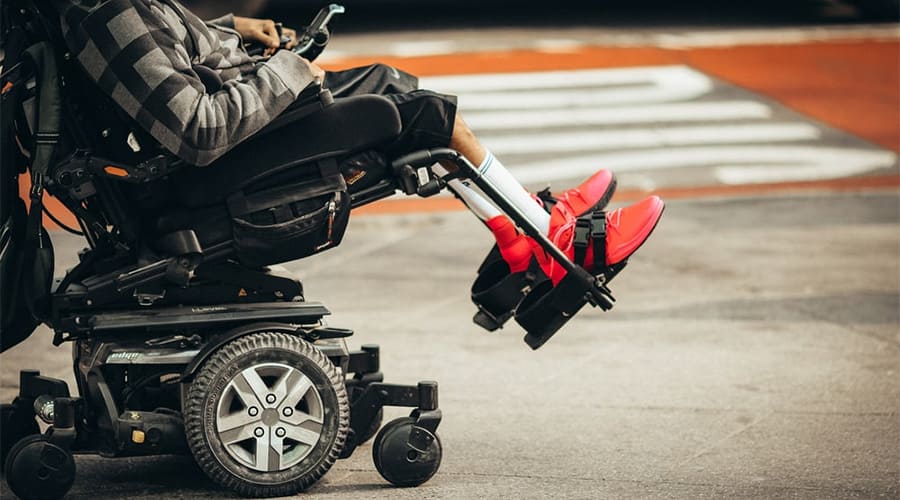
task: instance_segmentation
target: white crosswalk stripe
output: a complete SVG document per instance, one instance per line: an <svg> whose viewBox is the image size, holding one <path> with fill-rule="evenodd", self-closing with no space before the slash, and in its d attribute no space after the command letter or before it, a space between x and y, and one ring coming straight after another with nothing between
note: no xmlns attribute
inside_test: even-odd
<svg viewBox="0 0 900 500"><path fill-rule="evenodd" d="M688 172L714 182L733 184L825 179L855 175L886 169L897 169L897 155L804 117L768 100L682 65L635 68L460 76L422 78L422 87L458 95L460 111L469 125L523 183L578 180L601 168L664 176L666 171Z"/></svg>

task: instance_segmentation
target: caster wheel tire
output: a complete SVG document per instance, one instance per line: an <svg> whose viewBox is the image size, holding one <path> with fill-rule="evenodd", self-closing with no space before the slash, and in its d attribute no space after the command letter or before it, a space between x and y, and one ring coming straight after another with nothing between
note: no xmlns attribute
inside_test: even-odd
<svg viewBox="0 0 900 500"><path fill-rule="evenodd" d="M396 486L406 487L417 486L429 480L439 469L442 457L442 445L437 435L424 453L414 449L407 443L415 421L408 417L393 420L384 426L377 436L373 445L373 460L377 470L385 480Z"/></svg>
<svg viewBox="0 0 900 500"><path fill-rule="evenodd" d="M27 436L39 434L40 430L33 413L19 410L17 407L11 404L2 404L0 407L0 470L5 470L5 465L7 457L10 451L15 444L22 439Z"/></svg>
<svg viewBox="0 0 900 500"><path fill-rule="evenodd" d="M5 469L7 482L13 493L23 500L52 499L62 498L69 490L74 483L76 468L72 453L50 442L42 435L32 435L24 438L14 445L10 451Z"/></svg>
<svg viewBox="0 0 900 500"><path fill-rule="evenodd" d="M273 332L261 332L238 338L219 348L201 367L186 393L183 410L188 444L199 466L213 481L244 496L264 497L293 495L318 481L334 463L344 446L349 429L349 403L342 375L323 353L307 342L295 336Z"/></svg>

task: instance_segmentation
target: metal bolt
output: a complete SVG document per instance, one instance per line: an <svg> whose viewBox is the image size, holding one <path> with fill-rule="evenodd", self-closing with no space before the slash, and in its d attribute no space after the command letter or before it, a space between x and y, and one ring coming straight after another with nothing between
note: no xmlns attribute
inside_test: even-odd
<svg viewBox="0 0 900 500"><path fill-rule="evenodd" d="M285 407L283 410L283 415L286 417L290 417L293 413L293 409L290 407Z"/></svg>
<svg viewBox="0 0 900 500"><path fill-rule="evenodd" d="M254 431L254 435L257 437L263 437L263 436L265 433L264 429L261 427L257 427Z"/></svg>
<svg viewBox="0 0 900 500"><path fill-rule="evenodd" d="M101 135L103 138L107 138L108 137L110 133L109 129L105 129L101 131Z"/></svg>
<svg viewBox="0 0 900 500"><path fill-rule="evenodd" d="M276 399L277 399L275 395L273 394L268 394L266 397L266 402L270 404L275 403Z"/></svg>
<svg viewBox="0 0 900 500"><path fill-rule="evenodd" d="M260 410L256 407L250 407L248 411L249 415L252 417L254 417L258 415L259 411Z"/></svg>
<svg viewBox="0 0 900 500"><path fill-rule="evenodd" d="M286 432L284 428L283 428L280 427L276 429L275 433L277 437L284 437L286 434Z"/></svg>

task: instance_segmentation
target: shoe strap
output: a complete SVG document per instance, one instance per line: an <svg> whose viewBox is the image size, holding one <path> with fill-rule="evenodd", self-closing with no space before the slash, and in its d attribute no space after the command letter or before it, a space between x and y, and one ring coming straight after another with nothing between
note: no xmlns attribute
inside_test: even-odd
<svg viewBox="0 0 900 500"><path fill-rule="evenodd" d="M583 215L576 220L573 241L575 265L584 266L588 247L593 246L593 257L592 268L595 273L607 269L606 252L606 241L607 233L606 210L598 209Z"/></svg>

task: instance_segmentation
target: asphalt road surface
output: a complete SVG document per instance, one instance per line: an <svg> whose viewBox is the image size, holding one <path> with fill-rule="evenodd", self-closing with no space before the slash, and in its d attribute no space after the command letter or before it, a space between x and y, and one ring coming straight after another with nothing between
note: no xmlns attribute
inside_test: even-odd
<svg viewBox="0 0 900 500"><path fill-rule="evenodd" d="M619 302L612 311L584 310L539 351L531 352L515 323L494 334L473 325L469 286L490 241L480 224L451 198L391 200L359 211L340 248L286 266L303 278L308 299L325 302L334 313L329 324L355 329L351 344L380 343L386 380L405 384L432 378L441 385L443 465L433 480L415 489L393 489L374 471L369 444L336 465L308 494L320 498L899 498L900 494L900 179L896 25L860 25L850 14L847 22L692 29L686 26L646 27L632 37L595 27L539 29L541 36L520 36L529 30L491 29L451 37L441 33L350 35L323 64L336 68L379 59L423 75L423 84L460 94L460 108L488 145L530 186L569 187L601 166L618 171L622 185L617 206L654 191L668 199L668 209L654 235L611 286ZM112 460L80 455L72 498L215 498L230 496L208 481L188 456ZM69 346L50 348L50 332L44 329L0 358L0 400L14 397L18 369L30 368L71 380ZM71 266L80 240L55 232L59 270ZM459 54L463 46L480 52Z"/></svg>
<svg viewBox="0 0 900 500"><path fill-rule="evenodd" d="M475 218L465 212L356 217L341 248L289 266L304 278L308 297L324 302L335 312L329 323L357 330L353 343L381 343L383 369L389 381L439 380L444 420L439 431L445 450L443 466L432 480L416 489L394 489L382 480L372 465L369 444L338 464L308 494L321 498L897 498L900 431L900 333L900 196L893 190L858 193L823 193L671 202L653 238L612 286L619 302L611 312L583 311L536 353L523 344L517 324L491 335L472 324L468 292L475 269L488 245ZM187 458L109 459L78 457L79 475L70 498L213 498L225 496ZM69 349L48 349L50 332L43 331L3 356L3 397L10 398L16 369L37 366L50 375L68 377ZM64 248L71 249L71 239L57 238Z"/></svg>

